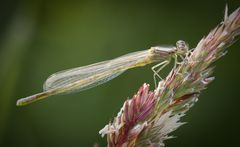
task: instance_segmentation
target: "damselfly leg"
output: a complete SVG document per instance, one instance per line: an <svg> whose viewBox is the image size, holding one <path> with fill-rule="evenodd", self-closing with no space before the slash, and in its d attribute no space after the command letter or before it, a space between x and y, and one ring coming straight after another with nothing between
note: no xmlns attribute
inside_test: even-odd
<svg viewBox="0 0 240 147"><path fill-rule="evenodd" d="M178 65L182 64L181 63L181 62L178 61L178 57L180 57L182 60L183 62L184 58L184 57L180 55L175 55L174 60L174 68L173 66L174 70L177 66Z"/></svg>
<svg viewBox="0 0 240 147"><path fill-rule="evenodd" d="M153 76L155 87L157 87L157 81L156 77L158 77L161 81L163 79L159 74L160 71L170 63L170 61L168 60L166 60L158 64L153 66L152 69L153 73L154 72ZM158 68L157 70L155 69Z"/></svg>
<svg viewBox="0 0 240 147"><path fill-rule="evenodd" d="M187 57L191 56L191 55L195 48L193 48L189 50L188 51L186 54Z"/></svg>

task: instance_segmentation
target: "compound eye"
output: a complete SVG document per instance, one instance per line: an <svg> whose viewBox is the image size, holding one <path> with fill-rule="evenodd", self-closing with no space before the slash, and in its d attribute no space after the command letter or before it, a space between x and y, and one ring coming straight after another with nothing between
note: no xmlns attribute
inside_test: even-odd
<svg viewBox="0 0 240 147"><path fill-rule="evenodd" d="M188 48L189 48L187 43L185 41L181 40L180 40L176 42L176 47L181 50L185 50L183 51L188 50Z"/></svg>

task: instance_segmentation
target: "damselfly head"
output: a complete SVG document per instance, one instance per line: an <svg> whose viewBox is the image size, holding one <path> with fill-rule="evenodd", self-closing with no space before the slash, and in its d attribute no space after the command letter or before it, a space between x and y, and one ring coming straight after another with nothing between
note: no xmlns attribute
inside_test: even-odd
<svg viewBox="0 0 240 147"><path fill-rule="evenodd" d="M189 47L188 43L184 42L186 41L180 40L176 42L176 50L177 54L181 54L182 55L187 53L189 49Z"/></svg>

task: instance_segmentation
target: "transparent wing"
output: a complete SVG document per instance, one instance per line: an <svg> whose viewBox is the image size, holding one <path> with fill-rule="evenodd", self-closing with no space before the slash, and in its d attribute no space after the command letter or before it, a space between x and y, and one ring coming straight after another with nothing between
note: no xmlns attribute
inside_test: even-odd
<svg viewBox="0 0 240 147"><path fill-rule="evenodd" d="M69 69L58 72L51 75L48 78L45 82L43 86L44 91L51 90L49 89L54 89L60 87L61 87L70 83L76 82L77 81L88 77L93 74L96 74L102 71L103 71L104 67L106 67L108 62L110 61L105 61L86 66Z"/></svg>
<svg viewBox="0 0 240 147"><path fill-rule="evenodd" d="M80 67L66 70L58 72L50 76L45 82L43 87L44 91L60 88L65 90L62 91L67 92L71 92L88 89L97 86L106 82L116 77L122 73L126 70L133 67L140 66L143 64L147 64L147 59L148 53L146 49L145 51L141 51L132 53L119 57L115 59L101 62L90 65Z"/></svg>

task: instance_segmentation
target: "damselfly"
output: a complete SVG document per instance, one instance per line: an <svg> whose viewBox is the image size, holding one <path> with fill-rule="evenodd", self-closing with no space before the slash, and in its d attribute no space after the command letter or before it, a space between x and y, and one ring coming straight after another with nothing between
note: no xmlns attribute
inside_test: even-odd
<svg viewBox="0 0 240 147"><path fill-rule="evenodd" d="M43 88L43 92L17 100L17 106L22 106L47 97L63 93L68 93L85 90L99 85L104 83L118 76L125 71L132 68L137 67L144 66L151 63L156 62L160 63L152 67L154 74L154 81L156 87L156 77L161 78L158 73L168 64L170 63L171 59L175 59L175 67L177 63L177 58L180 57L183 59L183 56L188 52L189 48L187 44L183 40L178 40L175 47L166 47L156 46L146 50L134 52L114 59L93 64L85 66L66 70L58 72L50 76L45 82Z"/></svg>

